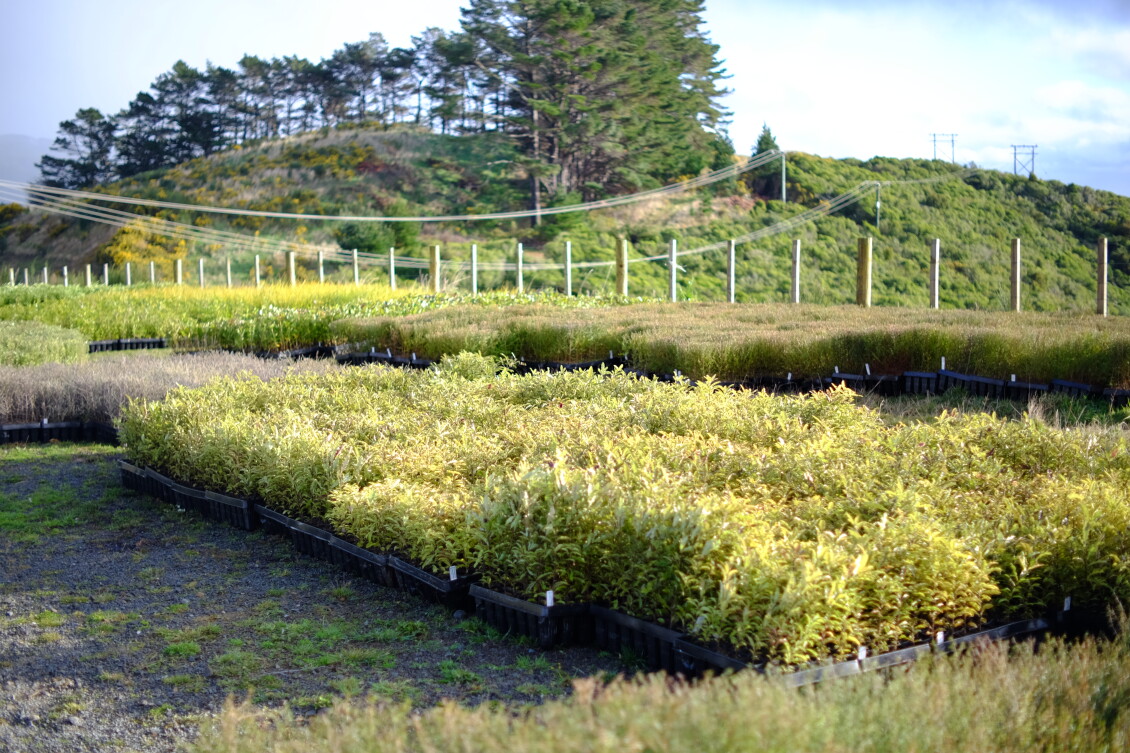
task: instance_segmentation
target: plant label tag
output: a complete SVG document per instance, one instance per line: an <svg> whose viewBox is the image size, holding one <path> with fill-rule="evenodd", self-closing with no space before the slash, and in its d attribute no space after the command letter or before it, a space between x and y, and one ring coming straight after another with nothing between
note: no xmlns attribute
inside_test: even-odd
<svg viewBox="0 0 1130 753"><path fill-rule="evenodd" d="M1063 612L1067 612L1071 610L1071 604L1072 598L1069 596L1064 599Z"/></svg>
<svg viewBox="0 0 1130 753"><path fill-rule="evenodd" d="M946 367L946 360L945 356L941 356L941 370L945 371Z"/></svg>
<svg viewBox="0 0 1130 753"><path fill-rule="evenodd" d="M865 363L865 372L867 376L871 376L871 372L869 363Z"/></svg>
<svg viewBox="0 0 1130 753"><path fill-rule="evenodd" d="M945 631L938 631L935 637L936 644L941 645L945 640Z"/></svg>
<svg viewBox="0 0 1130 753"><path fill-rule="evenodd" d="M453 581L457 580L458 576L457 575L457 570L456 566L450 566L449 571L449 580Z"/></svg>
<svg viewBox="0 0 1130 753"><path fill-rule="evenodd" d="M554 593L551 589L546 592L546 607L554 607Z"/></svg>

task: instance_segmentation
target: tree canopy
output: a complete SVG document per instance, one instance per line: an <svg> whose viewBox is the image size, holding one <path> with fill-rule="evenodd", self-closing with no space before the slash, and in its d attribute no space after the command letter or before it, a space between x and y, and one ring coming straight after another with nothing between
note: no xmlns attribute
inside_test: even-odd
<svg viewBox="0 0 1130 753"><path fill-rule="evenodd" d="M413 125L444 134L500 131L517 142L535 207L571 194L592 197L654 185L725 164L733 151L723 132L718 48L700 31L703 0L469 0L458 31L427 28L407 48L391 48L379 32L345 46L318 63L294 56L268 60L247 54L234 70L210 65L201 71L179 60L114 116L86 108L61 125L53 150L66 156L45 156L39 165L44 183L73 189L170 166L242 143L348 124Z"/></svg>

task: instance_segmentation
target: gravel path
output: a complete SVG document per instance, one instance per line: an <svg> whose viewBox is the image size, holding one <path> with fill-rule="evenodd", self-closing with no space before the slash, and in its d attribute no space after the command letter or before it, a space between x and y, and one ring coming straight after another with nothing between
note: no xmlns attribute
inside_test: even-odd
<svg viewBox="0 0 1130 753"><path fill-rule="evenodd" d="M150 498L123 490L118 482L115 447L52 445L44 447L0 447L0 750L16 753L35 751L171 751L185 746L231 696L273 706L287 702L299 715L315 713L340 697L371 695L428 707L446 697L470 704L490 702L521 705L567 694L572 677L621 672L619 659L585 649L545 653L499 635L476 619L458 620L449 611L344 574L329 565L297 555L286 541L191 518Z"/></svg>

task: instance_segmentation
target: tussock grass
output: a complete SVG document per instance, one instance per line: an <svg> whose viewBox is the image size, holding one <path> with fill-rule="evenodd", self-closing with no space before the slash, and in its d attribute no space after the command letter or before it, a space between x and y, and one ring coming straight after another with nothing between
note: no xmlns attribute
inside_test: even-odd
<svg viewBox="0 0 1130 753"><path fill-rule="evenodd" d="M50 363L23 367L0 366L0 421L7 423L35 422L46 418L50 421L112 421L117 417L121 407L131 399L160 400L171 388L200 386L221 375L249 374L261 379L272 379L291 373L323 372L337 367L334 362L305 360L297 362L266 360L248 355L217 352L188 355L171 355L134 352L127 354L101 356L79 364Z"/></svg>
<svg viewBox="0 0 1130 753"><path fill-rule="evenodd" d="M0 366L20 366L54 362L61 363L73 363L86 358L88 350L87 340L81 333L75 330L36 322L12 322L0 321Z"/></svg>
<svg viewBox="0 0 1130 753"><path fill-rule="evenodd" d="M1023 753L1040 750L1064 753L1125 750L1130 744L1130 651L1125 632L1116 642L1069 645L1053 640L1036 653L1031 646L990 646L955 657L938 658L890 675L860 676L797 691L768 678L748 673L713 678L694 685L672 682L660 675L602 684L595 680L576 681L574 697L519 711L485 706L469 709L451 703L416 714L405 705L386 704L375 698L343 703L308 719L297 719L286 710L265 710L229 703L217 721L205 725L193 749L197 753L237 753L268 750L278 753L368 753L420 751L543 751L547 753L647 751L756 751L791 753L863 750L890 753L909 751L985 751Z"/></svg>
<svg viewBox="0 0 1130 753"><path fill-rule="evenodd" d="M659 373L680 372L695 379L711 375L723 380L739 380L757 376L826 376L836 367L847 373L862 373L867 363L874 373L897 373L908 370L938 370L943 356L948 369L1007 379L1014 374L1020 381L1045 381L1055 378L1093 382L1101 386L1130 386L1130 319L1076 314L1013 313L919 309L767 304L655 303L621 307L562 310L544 305L505 309L458 307L394 318L352 319L335 323L332 328L341 338L433 357L465 350L491 355L515 355L531 360L584 360L606 356L609 350L629 354L635 367Z"/></svg>

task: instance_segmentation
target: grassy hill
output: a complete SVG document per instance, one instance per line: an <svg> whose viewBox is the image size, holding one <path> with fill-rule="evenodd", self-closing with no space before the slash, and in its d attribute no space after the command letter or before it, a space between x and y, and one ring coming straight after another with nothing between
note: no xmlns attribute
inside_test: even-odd
<svg viewBox="0 0 1130 753"><path fill-rule="evenodd" d="M772 179L724 183L698 193L593 212L550 217L534 228L528 220L430 224L392 223L346 227L340 222L276 220L161 210L159 217L211 228L244 233L262 240L285 239L327 248L398 249L399 254L423 257L427 245L443 244L445 259L467 259L471 242L478 244L482 261L512 260L515 243L524 243L527 263L560 262L565 240L572 241L575 261L608 260L621 237L630 240L632 257L662 254L670 237L679 240L681 298L718 301L724 295L725 252L694 253L695 249L775 225L865 182L881 181L881 223L875 227L874 194L811 224L738 247L738 299L757 303L788 300L791 238L802 242L802 299L807 303L836 304L854 301L856 238L875 236L874 302L878 305L926 306L928 242L942 239L941 306L1000 310L1008 305L1009 239L1022 238L1025 309L1086 311L1094 308L1096 240L1110 238L1112 313L1130 314L1130 198L1092 189L991 171L972 171L935 160L831 160L797 152L788 155L788 203L759 197L748 188L772 186ZM320 132L246 146L104 187L106 192L175 202L330 215L425 215L474 213L527 208L526 171L512 145L501 135L444 136L409 130L354 128ZM156 259L168 267L175 256L232 257L237 274L246 279L254 252L165 237L142 226L120 229L54 214L0 212L0 268ZM664 296L667 271L662 261L632 264L631 293ZM581 292L611 290L612 269L599 266L574 275ZM526 272L527 286L561 287L561 271ZM513 272L483 272L482 287L513 284ZM264 259L267 277L281 273L282 257ZM452 272L447 284L467 284ZM304 275L310 277L312 262L306 259Z"/></svg>

